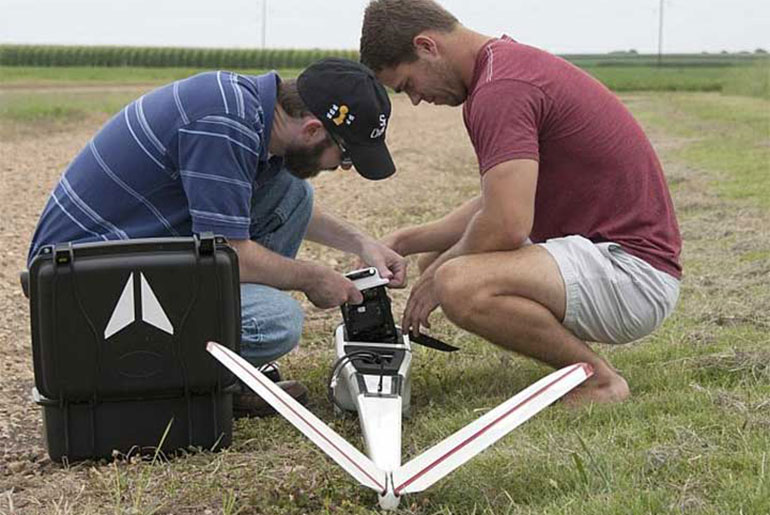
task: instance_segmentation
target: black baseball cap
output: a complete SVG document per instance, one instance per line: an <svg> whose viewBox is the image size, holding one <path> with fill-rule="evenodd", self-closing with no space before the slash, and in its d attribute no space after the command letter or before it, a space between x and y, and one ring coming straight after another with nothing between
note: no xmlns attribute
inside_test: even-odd
<svg viewBox="0 0 770 515"><path fill-rule="evenodd" d="M335 139L341 140L359 174L368 179L377 180L387 178L395 172L395 166L385 143L385 134L391 111L391 104L386 91L369 68L355 61L337 58L325 58L314 63L304 70L297 79L298 92L309 110L318 118Z"/></svg>

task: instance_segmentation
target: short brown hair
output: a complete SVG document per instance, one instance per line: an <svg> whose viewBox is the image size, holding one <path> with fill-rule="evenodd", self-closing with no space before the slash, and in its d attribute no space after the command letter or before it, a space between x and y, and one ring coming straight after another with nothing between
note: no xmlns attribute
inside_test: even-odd
<svg viewBox="0 0 770 515"><path fill-rule="evenodd" d="M413 44L413 38L425 30L434 30L442 32L452 32L459 22L454 16L433 0L373 0L366 8L364 18L360 46L361 62L376 72L397 66L402 63L415 61L417 57Z"/></svg>
<svg viewBox="0 0 770 515"><path fill-rule="evenodd" d="M281 81L278 85L277 101L280 106L287 115L292 118L301 118L313 114L304 102L298 91L296 78Z"/></svg>

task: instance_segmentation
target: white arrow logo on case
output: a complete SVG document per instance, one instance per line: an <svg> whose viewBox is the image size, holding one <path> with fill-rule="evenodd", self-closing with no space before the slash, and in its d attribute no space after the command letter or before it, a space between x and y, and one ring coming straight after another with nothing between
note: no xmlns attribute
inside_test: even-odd
<svg viewBox="0 0 770 515"><path fill-rule="evenodd" d="M134 273L131 272L105 330L104 335L105 340L109 338L126 327L135 322ZM141 282L140 288L141 316L143 321L169 334L174 335L173 326L145 277L141 272L139 278Z"/></svg>

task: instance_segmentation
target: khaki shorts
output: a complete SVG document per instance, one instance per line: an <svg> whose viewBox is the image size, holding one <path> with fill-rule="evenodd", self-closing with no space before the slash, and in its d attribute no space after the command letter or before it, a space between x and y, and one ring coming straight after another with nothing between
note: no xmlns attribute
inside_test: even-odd
<svg viewBox="0 0 770 515"><path fill-rule="evenodd" d="M679 281L671 275L656 269L644 261L624 251L620 245L612 242L594 243L579 235L547 240L541 244L556 260L566 287L566 310L563 325L582 340L618 344L634 341L653 332L673 311L679 296Z"/></svg>

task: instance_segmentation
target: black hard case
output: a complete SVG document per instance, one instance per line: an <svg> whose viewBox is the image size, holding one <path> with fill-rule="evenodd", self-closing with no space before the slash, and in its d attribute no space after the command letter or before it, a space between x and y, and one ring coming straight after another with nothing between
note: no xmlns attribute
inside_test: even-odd
<svg viewBox="0 0 770 515"><path fill-rule="evenodd" d="M222 237L208 235L199 237L132 240L100 243L64 244L42 248L30 265L29 284L32 342L37 402L43 407L46 438L51 459L57 460L66 455L69 459L109 456L115 448L121 452L158 445L170 420L174 420L163 444L164 451L189 446L224 446L230 443L232 422L232 390L236 384L235 377L205 351L206 341L214 340L238 352L241 332L239 281L237 255ZM109 334L106 330L116 316L118 305L122 305L123 323ZM150 313L162 311L162 323Z"/></svg>

